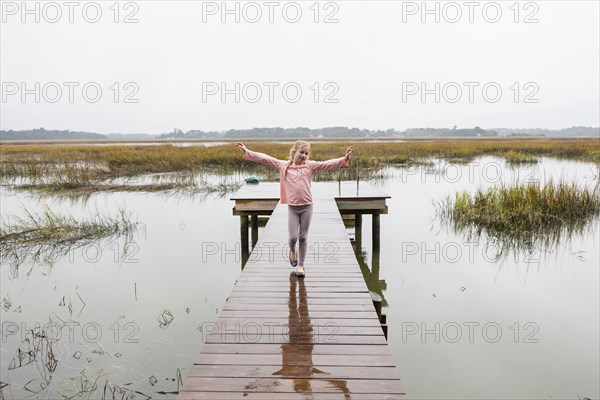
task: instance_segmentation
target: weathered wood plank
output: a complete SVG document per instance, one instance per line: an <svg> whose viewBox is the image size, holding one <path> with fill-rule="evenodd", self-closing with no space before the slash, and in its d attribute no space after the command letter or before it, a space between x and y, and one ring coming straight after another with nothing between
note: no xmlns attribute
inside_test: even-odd
<svg viewBox="0 0 600 400"><path fill-rule="evenodd" d="M306 345L297 344L287 349L288 354L295 353L306 354L310 352L314 355L325 355L329 354L348 355L391 355L388 345L364 345L360 346L339 344L331 345L326 344ZM281 344L257 344L253 343L249 344L217 343L206 343L202 348L202 353L209 354L281 354Z"/></svg>
<svg viewBox="0 0 600 400"><path fill-rule="evenodd" d="M289 336L301 334L310 335L312 339L321 335L334 338L337 335L381 335L382 331L380 326L341 326L334 323L328 323L322 324L314 323L310 325L263 325L256 323L243 326L235 324L224 324L207 325L207 330L215 336L239 333L252 338L258 335L272 335L283 336L285 340L289 341ZM314 339L315 344L320 342L316 339Z"/></svg>
<svg viewBox="0 0 600 400"><path fill-rule="evenodd" d="M377 315L372 311L352 311L348 312L340 311L316 311L314 312L310 312L310 320L317 319L327 319L331 320L342 319L378 319ZM219 317L228 318L245 318L250 317L259 319L278 318L284 318L289 317L289 311L234 311L222 310Z"/></svg>
<svg viewBox="0 0 600 400"><path fill-rule="evenodd" d="M238 392L180 392L177 398L181 400L202 400L206 399L215 400L305 400L309 399L322 400L354 400L400 400L405 399L405 395L397 394L365 393L357 394L353 393L349 398L348 394L340 393L321 393L317 394L295 393L260 393Z"/></svg>
<svg viewBox="0 0 600 400"><path fill-rule="evenodd" d="M347 298L356 298L361 299L370 298L368 293L362 292L339 292L325 291L321 292L309 291L306 296L307 299L314 298L336 298L340 299ZM242 297L240 298L249 297L264 297L265 292L255 291L240 290L234 288L229 297ZM274 291L269 293L272 297L289 298L288 292L282 291Z"/></svg>
<svg viewBox="0 0 600 400"><path fill-rule="evenodd" d="M286 357L286 365L311 365L336 366L370 366L391 367L395 367L395 362L392 356L384 355L363 355L359 356L351 355L330 355L298 354L294 353L292 357ZM252 354L200 354L194 364L211 365L281 365L282 361L282 354L276 355ZM284 348L281 352L285 352ZM287 347L294 347L292 345Z"/></svg>
<svg viewBox="0 0 600 400"><path fill-rule="evenodd" d="M289 304L277 304L271 303L261 304L253 303L229 302L224 305L223 311L285 311L289 309ZM310 308L310 312L317 311L341 311L345 312L362 311L375 311L373 304L312 304L309 306L307 305L303 308L307 310Z"/></svg>
<svg viewBox="0 0 600 400"><path fill-rule="evenodd" d="M214 329L213 325L222 323L230 325L238 323L242 326L258 325L266 327L279 325L284 326L289 326L299 325L299 322L293 323L288 317L282 318L260 318L248 316L244 317L229 318L220 315L218 319L215 323L205 323L204 325ZM349 318L347 319L339 319L335 320L331 319L311 319L310 324L306 321L302 321L302 324L306 326L311 325L322 325L335 322L336 326L372 326L381 327L379 319L375 318L364 319L366 318L356 319Z"/></svg>
<svg viewBox="0 0 600 400"><path fill-rule="evenodd" d="M338 298L321 298L307 297L304 302L310 307L313 305L357 305L361 306L366 305L372 305L372 300L366 297L356 298L346 298L342 297ZM245 297L244 298L238 297L229 297L226 304L278 304L289 305L289 297L264 297L269 294L263 294L263 297Z"/></svg>
<svg viewBox="0 0 600 400"><path fill-rule="evenodd" d="M272 378L218 378L206 377L202 378L190 377L184 382L183 391L221 392L225 391L229 392L260 393L268 392L275 393L344 393L348 394L372 392L394 394L404 394L399 384L399 380L342 380L328 379L324 371L325 377L317 378L315 373L315 378L293 379L277 379L276 375ZM285 375L286 369L282 367L280 375ZM312 369L307 371L311 373Z"/></svg>
<svg viewBox="0 0 600 400"><path fill-rule="evenodd" d="M248 378L273 378L275 374L282 369L281 364L269 366L264 365L253 367L234 365L194 365L188 376L193 377ZM351 367L329 366L314 365L312 368L325 373L327 379L375 379L398 380L397 371L395 367L373 367L365 366ZM290 366L286 368L286 378L306 378L307 375L306 366ZM314 374L313 378L322 378L321 374Z"/></svg>
<svg viewBox="0 0 600 400"><path fill-rule="evenodd" d="M319 334L302 336L295 338L291 335L284 334L280 335L269 335L260 333L258 334L251 330L247 332L243 331L238 332L226 333L205 336L205 343L212 343L279 343L284 345L291 344L352 344L358 345L371 344L385 344L386 340L383 334L375 335L341 335L326 332Z"/></svg>

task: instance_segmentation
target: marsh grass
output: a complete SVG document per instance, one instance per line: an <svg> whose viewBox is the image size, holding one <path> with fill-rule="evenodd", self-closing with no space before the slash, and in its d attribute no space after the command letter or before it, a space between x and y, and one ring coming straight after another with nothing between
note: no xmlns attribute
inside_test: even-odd
<svg viewBox="0 0 600 400"><path fill-rule="evenodd" d="M147 145L80 146L27 144L3 144L0 148L0 180L11 187L51 194L62 194L69 193L82 195L100 191L144 191L149 192L177 190L202 193L207 192L200 188L178 181L142 186L114 184L117 179L140 177L150 174L173 174L192 175L206 173L225 175L237 173L258 176L264 181L278 181L277 172L262 165L245 161L234 143L226 145L181 147L169 144ZM600 162L600 141L596 139L498 139L492 140L481 139L477 140L445 140L375 143L355 142L311 143L311 159L324 160L341 157L348 145L354 145L355 151L349 167L336 171L325 171L314 176L317 181L366 180L376 178L388 166L406 167L428 165L435 159L443 159L453 163L466 164L478 156L489 155L505 158L509 166L537 162L537 158L541 156ZM290 145L270 142L253 142L248 144L250 149L268 154L279 159L287 159ZM25 181L24 184L14 184L15 180Z"/></svg>
<svg viewBox="0 0 600 400"><path fill-rule="evenodd" d="M532 164L536 164L539 161L537 156L530 154L521 152L521 151L511 150L505 153L504 153L503 157L507 162L510 165Z"/></svg>
<svg viewBox="0 0 600 400"><path fill-rule="evenodd" d="M179 193L196 194L210 194L215 193L222 195L239 189L242 184L228 183L211 184L203 180L206 174L188 171L177 173L161 173L139 176L127 176L114 179L105 179L94 176L85 175L85 170L69 169L73 173L65 174L52 174L40 177L26 179L17 184L5 184L8 188L18 191L30 191L42 195L53 195L57 196L68 195L73 197L90 195L97 192L140 192L160 192L175 191ZM79 174L82 170L84 174Z"/></svg>
<svg viewBox="0 0 600 400"><path fill-rule="evenodd" d="M160 183L129 185L127 184L88 184L80 186L53 184L25 184L12 187L16 190L36 191L44 194L55 195L59 195L70 194L75 196L92 194L96 192L103 192L107 193L114 192L136 192L145 193L154 192L177 191L178 193L199 194L203 193L210 194L215 193L221 195L235 191L241 186L241 184L227 183L212 184L204 183L199 184L195 183L188 184L177 182L172 182L168 183Z"/></svg>
<svg viewBox="0 0 600 400"><path fill-rule="evenodd" d="M17 266L30 258L36 261L42 260L47 263L51 264L72 249L81 247L105 238L122 236L131 237L137 229L138 225L124 209L120 208L116 216L103 216L97 211L87 220L78 220L72 216L67 216L56 214L46 205L41 213L35 214L23 207L24 216L12 216L4 218L0 227L0 259L3 263L7 262Z"/></svg>
<svg viewBox="0 0 600 400"><path fill-rule="evenodd" d="M52 165L68 163L81 163L87 167L94 166L97 174L112 177L144 174L160 172L193 171L200 169L229 172L233 170L253 169L257 166L243 160L240 153L234 143L209 147L201 146L178 147L167 144L147 146L128 145L100 146L55 146L28 144L3 144L0 149L1 163L0 176L42 176L52 172ZM502 157L506 154L510 157L543 156L598 161L600 157L600 141L596 139L483 140L446 140L381 143L367 143L346 141L337 143L312 143L311 148L311 159L324 160L343 156L346 147L352 144L355 148L352 164L359 163L364 168L376 168L386 164L406 164L419 163L431 158L455 159L464 162L483 155L492 155ZM259 151L280 159L288 159L290 144L254 142L248 145L251 150Z"/></svg>
<svg viewBox="0 0 600 400"><path fill-rule="evenodd" d="M444 225L451 226L456 233L466 234L471 239L477 239L483 234L506 250L532 250L538 248L549 251L555 247L564 239L570 239L574 234L581 235L600 214L600 198L598 190L591 190L576 183L569 183L561 181L555 184L551 181L542 186L538 184L517 184L513 186L500 185L486 190L479 190L473 195L466 192L458 193L436 204L437 213Z"/></svg>

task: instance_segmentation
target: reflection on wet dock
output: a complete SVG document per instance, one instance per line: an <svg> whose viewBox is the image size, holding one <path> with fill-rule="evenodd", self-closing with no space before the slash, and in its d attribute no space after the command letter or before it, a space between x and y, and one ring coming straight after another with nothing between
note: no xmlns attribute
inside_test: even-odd
<svg viewBox="0 0 600 400"><path fill-rule="evenodd" d="M345 191L331 191L331 186L315 186L314 214L309 234L305 278L296 278L287 259L287 206L274 202L271 196L278 193L276 186L260 184L236 195L234 213L241 216L242 240L248 241L248 217L255 218L258 214L271 215L260 236L253 232L252 252L247 256L243 270L216 322L203 326L205 343L179 393L178 399L399 399L405 397L395 364L383 332L380 318L349 239L340 213L354 214L359 227L362 213L377 214L372 227L378 230L379 214L387 212L386 195L376 193L372 188L344 184ZM374 251L380 245L373 240Z"/></svg>

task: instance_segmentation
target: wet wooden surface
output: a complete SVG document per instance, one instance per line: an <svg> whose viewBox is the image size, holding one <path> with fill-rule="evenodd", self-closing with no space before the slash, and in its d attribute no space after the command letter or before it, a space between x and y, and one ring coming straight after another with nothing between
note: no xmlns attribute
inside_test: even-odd
<svg viewBox="0 0 600 400"><path fill-rule="evenodd" d="M351 400L404 399L404 394L393 358L391 354L332 193L317 192L308 240L309 249L305 263L306 276L300 279L295 276L287 258L287 205L277 205L216 322L204 327L205 343L179 393L178 399L279 399L338 399ZM259 195L258 189L251 187L243 196Z"/></svg>

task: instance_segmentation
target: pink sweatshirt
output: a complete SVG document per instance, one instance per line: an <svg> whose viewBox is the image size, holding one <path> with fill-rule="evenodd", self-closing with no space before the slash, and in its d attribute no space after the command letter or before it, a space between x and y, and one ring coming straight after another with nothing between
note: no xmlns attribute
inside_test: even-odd
<svg viewBox="0 0 600 400"><path fill-rule="evenodd" d="M344 166L348 166L349 162L343 157L321 162L310 160L306 161L303 165L297 166L291 164L287 161L277 159L263 153L246 150L243 156L244 160L254 161L277 169L280 173L280 200L282 204L288 204L294 206L313 204L311 186L312 176L314 172L337 169ZM285 173L287 166L287 175Z"/></svg>

